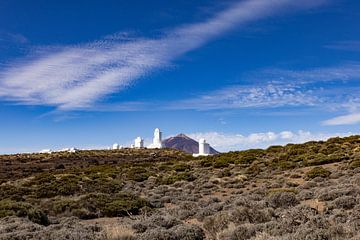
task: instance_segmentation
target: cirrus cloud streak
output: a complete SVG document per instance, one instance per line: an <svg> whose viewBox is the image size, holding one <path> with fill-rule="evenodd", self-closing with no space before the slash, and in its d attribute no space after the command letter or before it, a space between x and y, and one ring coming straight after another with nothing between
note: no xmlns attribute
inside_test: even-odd
<svg viewBox="0 0 360 240"><path fill-rule="evenodd" d="M323 4L326 0L306 0L302 1L284 0L246 0L234 3L227 9L218 13L213 17L203 22L191 24L176 28L157 38L151 39L141 38L126 40L119 39L115 36L111 39L107 38L93 43L62 47L48 47L40 53L33 55L12 63L0 71L0 98L22 104L55 106L60 110L69 110L89 108L109 95L120 91L132 84L136 80L162 68L169 66L176 58L205 44L209 41L233 29L257 20L272 16L282 12L315 7Z"/></svg>

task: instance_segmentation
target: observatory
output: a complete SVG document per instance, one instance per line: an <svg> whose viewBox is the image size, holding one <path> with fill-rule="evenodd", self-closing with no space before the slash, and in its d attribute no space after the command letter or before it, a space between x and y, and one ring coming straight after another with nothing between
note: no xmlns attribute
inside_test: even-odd
<svg viewBox="0 0 360 240"><path fill-rule="evenodd" d="M201 156L207 156L211 155L210 152L210 146L206 141L205 139L200 139L199 142L199 153L197 154L193 154L194 157Z"/></svg>
<svg viewBox="0 0 360 240"><path fill-rule="evenodd" d="M70 153L74 153L80 151L76 148L74 147L70 147L72 148L69 148L68 152Z"/></svg>
<svg viewBox="0 0 360 240"><path fill-rule="evenodd" d="M52 152L52 150L50 149L44 149L38 152L43 154L47 153L45 154L51 154Z"/></svg>
<svg viewBox="0 0 360 240"><path fill-rule="evenodd" d="M162 133L159 128L156 128L154 132L154 134L153 143L148 146L148 148L154 149L159 148L157 149L163 148L162 141Z"/></svg>
<svg viewBox="0 0 360 240"><path fill-rule="evenodd" d="M135 148L143 148L144 146L144 141L141 137L137 137L135 140L134 145Z"/></svg>
<svg viewBox="0 0 360 240"><path fill-rule="evenodd" d="M115 143L114 143L112 147L112 150L118 150L119 148L119 144Z"/></svg>

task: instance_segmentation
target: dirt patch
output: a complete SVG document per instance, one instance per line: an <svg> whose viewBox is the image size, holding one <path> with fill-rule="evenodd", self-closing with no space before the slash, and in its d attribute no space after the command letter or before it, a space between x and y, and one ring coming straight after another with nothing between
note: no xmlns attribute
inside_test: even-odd
<svg viewBox="0 0 360 240"><path fill-rule="evenodd" d="M310 200L305 200L301 202L303 204L315 209L320 213L323 213L326 208L326 204L325 203L320 201L317 199L308 199Z"/></svg>

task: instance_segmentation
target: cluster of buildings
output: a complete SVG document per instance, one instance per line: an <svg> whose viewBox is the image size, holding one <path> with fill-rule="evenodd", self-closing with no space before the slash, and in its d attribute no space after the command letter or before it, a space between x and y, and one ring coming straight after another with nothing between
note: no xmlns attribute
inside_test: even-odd
<svg viewBox="0 0 360 240"><path fill-rule="evenodd" d="M40 153L46 153L50 154L54 152L65 152L74 153L80 150L74 147L70 147L72 148L65 148L60 150L54 151L50 149L44 149L39 152Z"/></svg>
<svg viewBox="0 0 360 240"><path fill-rule="evenodd" d="M163 148L162 139L162 133L159 128L156 128L154 132L153 142L149 145L146 148L151 149L159 149ZM145 148L144 139L140 137L138 137L134 140L134 144L131 144L130 148L134 148L138 149ZM114 143L112 147L112 150L122 149L123 147L116 143Z"/></svg>
<svg viewBox="0 0 360 240"><path fill-rule="evenodd" d="M154 132L153 140L151 144L146 147L146 148L151 149L160 149L164 147L163 143L162 142L162 133L159 128L156 128ZM199 153L195 154L192 155L196 157L201 156L206 156L210 155L210 146L206 141L205 139L200 139L199 142ZM145 148L144 143L144 139L140 137L138 137L134 140L134 144L131 144L130 148L134 148L139 149ZM53 151L49 149L45 149L39 152L40 153L64 152L74 153L78 151L79 150L73 147L72 148L68 148L57 151ZM116 150L121 149L124 147L116 143L114 143L111 148L109 146L108 150Z"/></svg>
<svg viewBox="0 0 360 240"><path fill-rule="evenodd" d="M156 128L154 131L153 142L149 145L146 148L151 149L159 149L163 148L162 139L162 133L159 128ZM137 137L134 142L135 143L131 145L131 148L145 148L144 141L141 137Z"/></svg>

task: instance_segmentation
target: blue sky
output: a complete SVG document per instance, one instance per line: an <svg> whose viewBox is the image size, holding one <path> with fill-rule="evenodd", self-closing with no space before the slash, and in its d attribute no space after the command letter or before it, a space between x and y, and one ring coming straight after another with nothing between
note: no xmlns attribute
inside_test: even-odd
<svg viewBox="0 0 360 240"><path fill-rule="evenodd" d="M146 1L142 0L122 1L52 1L2 0L0 7L0 153L35 151L45 148L57 149L65 147L96 148L108 146L115 142L125 145L130 144L136 136L143 136L148 142L155 127L160 127L166 136L185 133L196 139L204 137L217 149L224 151L306 141L359 133L360 119L360 27L360 2L355 0L254 0Z"/></svg>

